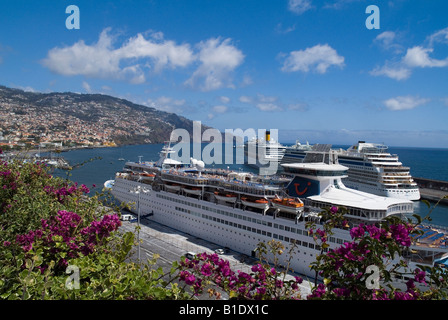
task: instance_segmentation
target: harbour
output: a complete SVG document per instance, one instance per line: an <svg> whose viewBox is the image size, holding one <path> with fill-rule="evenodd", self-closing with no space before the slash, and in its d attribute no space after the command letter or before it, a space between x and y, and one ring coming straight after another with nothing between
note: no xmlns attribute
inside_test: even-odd
<svg viewBox="0 0 448 320"><path fill-rule="evenodd" d="M422 199L434 202L439 202L439 200L441 204L448 204L448 197L444 197L448 195L448 181L443 181L431 179L419 178L414 177L414 179L417 183L419 187L421 198Z"/></svg>
<svg viewBox="0 0 448 320"><path fill-rule="evenodd" d="M27 11L20 2L2 2L4 34L0 43L0 160L4 167L0 172L0 229L4 234L0 254L4 276L0 278L0 296L7 299L67 299L122 300L193 299L197 290L226 284L229 299L294 299L297 278L308 280L310 300L446 300L448 296L448 146L446 72L448 65L448 28L444 1L393 1L373 3L347 0L295 0L256 2L217 2L145 1L105 3L81 0L76 3L54 5L37 1L27 4ZM183 315L215 315L220 310L183 301L181 307L158 305L158 309ZM248 300L248 307L234 308L226 314L279 316L276 311ZM277 271L290 271L293 281L280 282ZM154 269L141 259L153 257ZM231 273L230 265L245 274ZM172 272L172 280L159 272Z"/></svg>
<svg viewBox="0 0 448 320"><path fill-rule="evenodd" d="M164 144L145 144L143 145L131 145L116 147L85 149L72 150L64 153L64 159L76 168L70 171L58 169L54 169L54 175L65 179L70 174L69 179L80 184L82 183L88 186L93 194L102 190L104 181L112 179L117 171L121 170L125 161L139 161L139 155L143 161L154 161L158 159L158 153ZM448 181L448 167L443 159L448 157L448 149L421 148L390 147L390 151L399 154L402 162L411 167L411 172L414 177L422 177L432 180ZM431 214L433 224L441 226L448 226L448 205L440 203L437 207L433 208ZM245 159L239 159L236 152L233 159L233 164L217 164L212 166L216 168L239 170L243 167L239 164ZM423 217L428 214L429 208L422 201L414 201L415 212ZM249 167L244 167L245 170L257 171ZM124 156L124 161L118 160ZM95 160L86 162L89 158ZM436 203L431 201L431 207ZM347 147L345 146L335 146L338 147Z"/></svg>
<svg viewBox="0 0 448 320"><path fill-rule="evenodd" d="M306 226L308 222L324 225L325 219L319 214L323 208L346 207L345 224L336 228L328 243L330 249L351 240L348 229L366 224L373 225L390 216L409 217L414 214L414 203L407 199L390 196L386 197L348 188L341 182L347 175L348 168L338 163L336 153L327 145L314 145L302 162L283 164L284 174L271 176L251 173L238 170L207 168L203 161L192 158L186 163L173 158L174 150L168 142L161 148L158 161L138 161L127 161L112 179L104 182L114 197L122 203L137 203L136 208L129 209L135 214L150 216L151 220L241 253L254 257L259 243L277 240L291 256L275 258L281 265L287 265L295 272L310 278L320 277L309 268L321 248L319 244L312 242ZM426 239L415 238L412 245L413 251L405 257L411 271L419 263L431 266L446 257L448 236L444 231L425 225L433 237ZM270 261L275 257L267 255Z"/></svg>

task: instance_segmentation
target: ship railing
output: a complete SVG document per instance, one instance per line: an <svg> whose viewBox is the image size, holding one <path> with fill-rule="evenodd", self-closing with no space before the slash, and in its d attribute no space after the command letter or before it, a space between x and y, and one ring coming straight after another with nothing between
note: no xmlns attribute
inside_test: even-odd
<svg viewBox="0 0 448 320"><path fill-rule="evenodd" d="M266 197L272 197L279 193L282 190L279 188L275 188L252 184L248 183L244 184L229 183L224 183L220 185L220 186L226 190L255 196Z"/></svg>
<svg viewBox="0 0 448 320"><path fill-rule="evenodd" d="M192 175L191 176L187 175L178 175L162 173L162 179L164 180L168 180L173 182L177 182L192 185L205 185L207 184L207 180L203 178Z"/></svg>

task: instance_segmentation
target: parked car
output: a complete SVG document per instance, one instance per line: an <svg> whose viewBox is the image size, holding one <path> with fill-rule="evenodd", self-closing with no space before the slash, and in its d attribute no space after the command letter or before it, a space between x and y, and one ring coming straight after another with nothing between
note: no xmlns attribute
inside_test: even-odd
<svg viewBox="0 0 448 320"><path fill-rule="evenodd" d="M186 258L192 260L196 255L196 253L192 252L187 252L185 255Z"/></svg>

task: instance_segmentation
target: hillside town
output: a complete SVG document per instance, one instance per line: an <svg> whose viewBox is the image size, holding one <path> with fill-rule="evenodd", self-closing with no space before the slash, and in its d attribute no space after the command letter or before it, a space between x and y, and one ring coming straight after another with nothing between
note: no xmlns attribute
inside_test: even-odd
<svg viewBox="0 0 448 320"><path fill-rule="evenodd" d="M162 141L175 125L162 118L167 116L156 109L131 104L127 101L107 96L95 95L84 95L72 93L48 94L36 94L17 90L11 91L2 87L0 91L0 149L57 148L116 146L121 144L150 143Z"/></svg>

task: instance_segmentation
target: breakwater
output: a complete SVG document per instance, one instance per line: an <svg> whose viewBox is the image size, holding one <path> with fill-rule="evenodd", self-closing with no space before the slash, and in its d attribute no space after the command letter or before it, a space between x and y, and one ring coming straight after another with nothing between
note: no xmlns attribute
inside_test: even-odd
<svg viewBox="0 0 448 320"><path fill-rule="evenodd" d="M414 177L413 179L417 184L420 190L421 198L425 200L437 202L446 195L448 197L448 181L444 181L422 178L418 178ZM448 198L443 198L440 203L448 204Z"/></svg>

